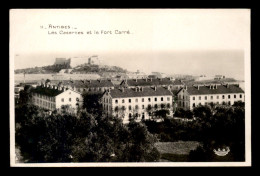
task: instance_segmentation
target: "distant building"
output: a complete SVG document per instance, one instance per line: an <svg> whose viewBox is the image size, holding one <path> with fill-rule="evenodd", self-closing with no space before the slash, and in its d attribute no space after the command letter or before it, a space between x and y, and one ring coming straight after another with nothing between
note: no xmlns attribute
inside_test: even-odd
<svg viewBox="0 0 260 176"><path fill-rule="evenodd" d="M32 90L32 103L37 106L51 111L57 110L59 111L63 108L61 107L67 106L75 111L76 111L78 107L82 106L83 99L81 93L77 92L77 91L60 87L48 85L41 85Z"/></svg>
<svg viewBox="0 0 260 176"><path fill-rule="evenodd" d="M193 78L195 79L193 80L198 81L210 80L214 80L214 78L216 77L212 76L201 75Z"/></svg>
<svg viewBox="0 0 260 176"><path fill-rule="evenodd" d="M61 74L67 74L72 73L70 72L74 69L62 69L58 72Z"/></svg>
<svg viewBox="0 0 260 176"><path fill-rule="evenodd" d="M15 91L14 89L15 97L15 101L17 102L20 97L20 91L24 90L24 87L22 86L15 86Z"/></svg>
<svg viewBox="0 0 260 176"><path fill-rule="evenodd" d="M199 105L206 105L211 103L218 104L224 104L233 105L235 101L240 101L244 102L244 91L238 86L240 85L231 85L228 84L224 85L203 85L185 86L184 88L180 89L178 93L177 92L178 102L177 106L186 109L191 109Z"/></svg>
<svg viewBox="0 0 260 176"><path fill-rule="evenodd" d="M114 87L114 83L113 85L112 80L104 80L98 79L100 80L67 80L51 81L50 85L60 85L60 86L65 88L69 88L73 90L77 91L81 93L102 93L106 90L115 88Z"/></svg>
<svg viewBox="0 0 260 176"><path fill-rule="evenodd" d="M98 57L97 55L94 55L88 58L88 64L91 65L100 65L101 63L101 62Z"/></svg>
<svg viewBox="0 0 260 176"><path fill-rule="evenodd" d="M223 75L215 75L215 79L214 77L215 80L225 79L225 76Z"/></svg>
<svg viewBox="0 0 260 176"><path fill-rule="evenodd" d="M136 79L147 78L147 76L144 72L140 72L140 70L135 71L137 72L133 72L127 73L128 78L132 79Z"/></svg>
<svg viewBox="0 0 260 176"><path fill-rule="evenodd" d="M153 75L157 78L166 78L168 76L164 73L158 72L152 72L151 75Z"/></svg>
<svg viewBox="0 0 260 176"><path fill-rule="evenodd" d="M56 58L54 65L70 65L71 59L69 58L70 59L62 58Z"/></svg>
<svg viewBox="0 0 260 176"><path fill-rule="evenodd" d="M129 79L123 80L120 84L121 87L124 87L133 88L137 86L144 87L149 87L154 86L161 87L170 86L168 87L172 90L178 90L182 87L184 86L184 85L181 80L171 80L171 78L155 78L157 79L149 78L145 78L143 79Z"/></svg>
<svg viewBox="0 0 260 176"><path fill-rule="evenodd" d="M173 101L172 100L172 95L171 91L167 88L162 87L158 87L147 87L123 88L117 88L106 91L103 95L101 99L102 104L104 112L108 114L123 118L123 123L128 123L131 118L135 119L137 121L148 119L151 119L153 111L161 109L168 109L172 114L172 109L171 111Z"/></svg>

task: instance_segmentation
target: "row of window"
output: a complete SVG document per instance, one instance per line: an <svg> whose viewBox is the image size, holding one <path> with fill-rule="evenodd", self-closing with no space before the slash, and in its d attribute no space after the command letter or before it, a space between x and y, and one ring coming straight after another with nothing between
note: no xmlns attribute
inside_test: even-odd
<svg viewBox="0 0 260 176"><path fill-rule="evenodd" d="M158 99L156 96L154 99L155 103ZM132 101L132 99L128 99L128 102L131 103ZM163 101L164 101L164 97L161 97L160 100ZM167 101L170 101L170 97L167 97ZM151 98L148 98L148 102L151 102ZM122 103L125 103L125 99L122 99ZM145 99L143 97L141 101L144 102ZM115 101L116 105L118 102L117 98ZM138 98L137 99L136 97L135 102L138 102Z"/></svg>
<svg viewBox="0 0 260 176"><path fill-rule="evenodd" d="M222 99L225 99L225 95L222 95ZM231 97L231 95L226 96L228 97L229 100ZM242 98L242 94L241 95L240 93L239 98ZM219 99L219 95L218 96L217 94L216 99ZM237 95L234 95L235 100L237 97ZM213 96L210 96L211 101L213 98ZM201 96L199 96L198 99L201 100ZM205 96L204 99L207 100L207 96ZM193 100L195 100L195 97L192 97Z"/></svg>
<svg viewBox="0 0 260 176"><path fill-rule="evenodd" d="M39 94L34 94L35 96L40 98L45 99L49 101L53 101L54 102L55 101L55 97L51 97Z"/></svg>
<svg viewBox="0 0 260 176"><path fill-rule="evenodd" d="M162 108L166 108L164 107L169 108L171 107L170 103L165 104L167 105L164 104L158 105ZM132 106L130 104L128 107L128 110L132 110ZM117 111L119 110L119 107L117 106L116 105L114 110ZM147 109L152 108L152 105L149 104L147 107L149 108ZM155 103L154 108L157 109L158 107L157 103L156 105ZM138 104L137 106L136 104L135 109L138 110L139 108ZM145 105L142 105L142 109L145 109ZM122 106L122 109L125 110L125 106Z"/></svg>
<svg viewBox="0 0 260 176"><path fill-rule="evenodd" d="M221 102L216 102L216 104L220 104L225 105L226 104L231 105L231 102L230 101L226 102L224 100L221 104ZM211 103L214 103L212 102L208 102L210 103L205 102L205 105L207 105ZM193 107L197 106L195 105L197 104L193 103ZM202 105L200 102L198 105Z"/></svg>
<svg viewBox="0 0 260 176"><path fill-rule="evenodd" d="M55 104L48 102L37 99L34 99L34 101L36 104L37 105L47 108L55 109L53 108L55 108Z"/></svg>
<svg viewBox="0 0 260 176"><path fill-rule="evenodd" d="M68 98L68 101L71 102L72 100L72 98ZM64 98L61 98L61 101L64 102ZM76 98L76 101L79 101L79 98Z"/></svg>

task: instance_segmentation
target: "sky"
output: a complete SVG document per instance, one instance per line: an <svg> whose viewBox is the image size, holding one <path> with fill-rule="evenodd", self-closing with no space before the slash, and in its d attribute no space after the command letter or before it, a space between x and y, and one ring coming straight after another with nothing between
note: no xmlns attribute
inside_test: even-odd
<svg viewBox="0 0 260 176"><path fill-rule="evenodd" d="M131 71L135 71L138 69L145 72L157 71L169 74L208 74L210 75L221 74L238 78L243 80L245 69L245 54L247 55L249 45L250 27L250 11L245 9L229 9L225 10L217 9L209 9L205 10L197 9L192 10L178 9L116 9L91 9L57 10L35 10L10 10L10 59L13 59L15 69L39 66L49 65L53 64L56 57L75 57L97 55L102 59L104 64L120 66ZM60 34L60 31L82 32L85 34ZM71 29L53 29L53 26L69 26ZM115 34L115 30L124 31L129 31L130 34ZM104 31L111 31L112 34L104 34ZM100 34L93 34L97 30ZM86 33L91 31L91 35ZM42 26L47 29L41 29Z"/></svg>

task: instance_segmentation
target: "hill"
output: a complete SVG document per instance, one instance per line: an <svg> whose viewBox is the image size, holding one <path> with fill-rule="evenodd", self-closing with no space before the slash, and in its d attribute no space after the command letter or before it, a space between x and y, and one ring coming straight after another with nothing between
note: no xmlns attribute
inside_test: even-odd
<svg viewBox="0 0 260 176"><path fill-rule="evenodd" d="M73 70L70 65L65 64L63 65L51 65L47 66L30 68L20 69L15 70L15 74L19 74L23 73L30 74L51 74L58 73L63 69L72 69L72 70L71 71L70 73L82 73L80 74L89 73L94 73L101 74L105 72L118 73L125 73L128 71L126 70L116 66L109 66L105 65L105 66L85 64L80 65L74 68L73 67Z"/></svg>

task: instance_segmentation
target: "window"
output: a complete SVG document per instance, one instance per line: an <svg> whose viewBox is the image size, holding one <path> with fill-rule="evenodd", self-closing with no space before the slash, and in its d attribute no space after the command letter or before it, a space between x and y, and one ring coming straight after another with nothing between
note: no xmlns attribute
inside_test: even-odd
<svg viewBox="0 0 260 176"><path fill-rule="evenodd" d="M234 95L234 98L236 98L236 95Z"/></svg>
<svg viewBox="0 0 260 176"><path fill-rule="evenodd" d="M131 99L129 99L129 103L131 103Z"/></svg>
<svg viewBox="0 0 260 176"><path fill-rule="evenodd" d="M135 102L138 102L138 99L135 99Z"/></svg>
<svg viewBox="0 0 260 176"><path fill-rule="evenodd" d="M136 110L139 109L138 105L136 105L135 108Z"/></svg>
<svg viewBox="0 0 260 176"><path fill-rule="evenodd" d="M207 100L207 96L205 96L205 100Z"/></svg>
<svg viewBox="0 0 260 176"><path fill-rule="evenodd" d="M230 95L228 95L228 99L230 99Z"/></svg>
<svg viewBox="0 0 260 176"><path fill-rule="evenodd" d="M144 98L142 98L142 102L144 102Z"/></svg>
<svg viewBox="0 0 260 176"><path fill-rule="evenodd" d="M144 121L145 118L144 113L142 113L142 118Z"/></svg>
<svg viewBox="0 0 260 176"><path fill-rule="evenodd" d="M64 102L64 98L62 98L61 101Z"/></svg>
<svg viewBox="0 0 260 176"><path fill-rule="evenodd" d="M170 97L167 97L167 101L170 101Z"/></svg>
<svg viewBox="0 0 260 176"><path fill-rule="evenodd" d="M130 111L132 109L130 105L129 108Z"/></svg>
<svg viewBox="0 0 260 176"><path fill-rule="evenodd" d="M148 98L148 102L151 102L151 98Z"/></svg>
<svg viewBox="0 0 260 176"><path fill-rule="evenodd" d="M199 100L201 100L201 96L199 96Z"/></svg>
<svg viewBox="0 0 260 176"><path fill-rule="evenodd" d="M242 98L242 94L240 94L240 98Z"/></svg>
<svg viewBox="0 0 260 176"><path fill-rule="evenodd" d="M163 97L161 97L161 101L163 101Z"/></svg>
<svg viewBox="0 0 260 176"><path fill-rule="evenodd" d="M219 99L219 96L217 96L217 99Z"/></svg>
<svg viewBox="0 0 260 176"><path fill-rule="evenodd" d="M116 105L118 102L117 98L115 101Z"/></svg>
<svg viewBox="0 0 260 176"><path fill-rule="evenodd" d="M161 104L161 107L162 109L165 108L165 104Z"/></svg>
<svg viewBox="0 0 260 176"><path fill-rule="evenodd" d="M195 100L195 97L193 97L193 100Z"/></svg>
<svg viewBox="0 0 260 176"><path fill-rule="evenodd" d="M213 98L213 96L211 96L211 101Z"/></svg>
<svg viewBox="0 0 260 176"><path fill-rule="evenodd" d="M155 101L157 101L157 98L154 98Z"/></svg>
<svg viewBox="0 0 260 176"><path fill-rule="evenodd" d="M228 101L228 105L231 105L231 103L232 102Z"/></svg>
<svg viewBox="0 0 260 176"><path fill-rule="evenodd" d="M156 105L155 103L154 108L157 109L158 107L157 103Z"/></svg>
<svg viewBox="0 0 260 176"><path fill-rule="evenodd" d="M167 108L170 108L170 103L167 103Z"/></svg>
<svg viewBox="0 0 260 176"><path fill-rule="evenodd" d="M71 98L69 98L69 102L71 102Z"/></svg>
<svg viewBox="0 0 260 176"><path fill-rule="evenodd" d="M142 109L144 109L144 105L142 105Z"/></svg>
<svg viewBox="0 0 260 176"><path fill-rule="evenodd" d="M193 103L193 107L195 107L195 103Z"/></svg>
<svg viewBox="0 0 260 176"><path fill-rule="evenodd" d="M126 100L122 99L122 103L125 103L125 101Z"/></svg>
<svg viewBox="0 0 260 176"><path fill-rule="evenodd" d="M223 94L222 99L225 99L225 96Z"/></svg>
<svg viewBox="0 0 260 176"><path fill-rule="evenodd" d="M116 106L115 109L116 113L118 110L118 106Z"/></svg>

